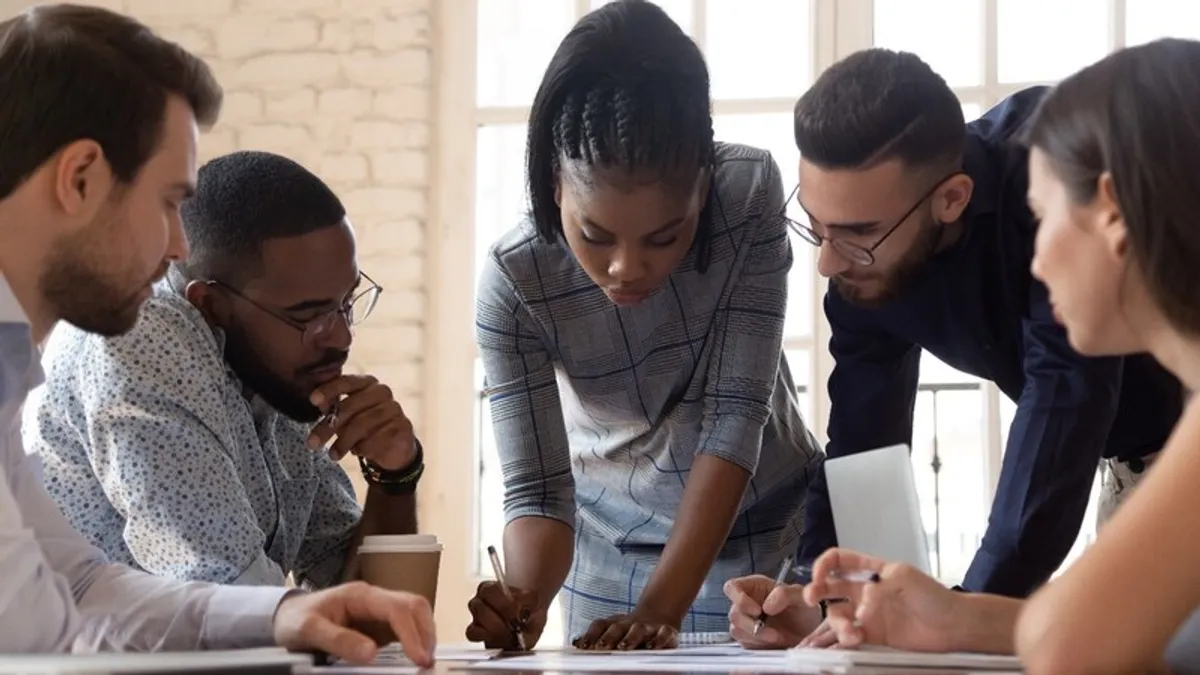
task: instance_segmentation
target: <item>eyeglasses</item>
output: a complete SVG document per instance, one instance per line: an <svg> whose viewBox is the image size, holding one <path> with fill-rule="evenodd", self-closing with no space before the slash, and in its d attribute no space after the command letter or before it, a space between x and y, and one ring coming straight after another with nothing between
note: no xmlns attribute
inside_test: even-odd
<svg viewBox="0 0 1200 675"><path fill-rule="evenodd" d="M232 286L218 280L210 280L208 283L220 286L241 299L267 314L299 331L303 344L312 345L317 343L334 329L339 318L343 318L350 327L356 326L368 317L373 310L382 291L382 287L364 273L360 273L361 280L367 282L369 286L353 295L350 299L340 306L305 321L300 321L285 314L280 310L269 307L248 297Z"/></svg>
<svg viewBox="0 0 1200 675"><path fill-rule="evenodd" d="M939 180L898 219L881 237L868 247L844 239L827 237L818 233L809 226L798 222L786 215L788 205L798 197L799 184L795 187L784 204L784 216L790 228L808 243L819 247L826 241L842 256L858 265L869 266L875 263L874 252L916 211L919 206L932 196L937 189L948 180L961 172L956 171Z"/></svg>

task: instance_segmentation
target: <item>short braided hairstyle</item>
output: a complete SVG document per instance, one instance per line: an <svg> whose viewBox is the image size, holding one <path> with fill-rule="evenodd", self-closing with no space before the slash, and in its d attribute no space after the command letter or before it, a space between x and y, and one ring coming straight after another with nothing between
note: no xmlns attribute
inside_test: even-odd
<svg viewBox="0 0 1200 675"><path fill-rule="evenodd" d="M647 0L615 0L584 16L563 40L549 64L533 103L528 128L526 175L532 218L542 239L555 242L562 234L562 218L555 196L562 160L572 160L600 170L651 171L665 176L687 176L687 170L711 167L715 157L708 72L700 49L662 9ZM707 246L708 216L703 212L696 239L700 247Z"/></svg>

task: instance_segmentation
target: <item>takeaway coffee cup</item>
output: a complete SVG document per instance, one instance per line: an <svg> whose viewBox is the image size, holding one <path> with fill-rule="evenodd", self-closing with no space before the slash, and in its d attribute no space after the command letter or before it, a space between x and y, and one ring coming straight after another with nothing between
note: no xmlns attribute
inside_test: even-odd
<svg viewBox="0 0 1200 675"><path fill-rule="evenodd" d="M372 585L391 590L407 592L423 596L427 599L431 607L435 605L442 548L436 535L428 534L409 535L386 535L365 537L358 549L359 578ZM372 624L357 627L383 645L394 641L395 637L390 628L383 624Z"/></svg>

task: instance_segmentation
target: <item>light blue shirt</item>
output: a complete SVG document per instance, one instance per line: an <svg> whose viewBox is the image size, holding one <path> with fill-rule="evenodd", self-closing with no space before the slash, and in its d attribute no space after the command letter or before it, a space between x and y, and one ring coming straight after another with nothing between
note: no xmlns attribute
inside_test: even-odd
<svg viewBox="0 0 1200 675"><path fill-rule="evenodd" d="M28 321L5 279L0 275L0 571L0 653L112 650L186 650L256 646L272 644L274 610L287 590L280 588L233 588L164 579L108 562L102 552L73 530L43 487L39 461L23 451L19 428L21 408L28 392L43 379Z"/></svg>
<svg viewBox="0 0 1200 675"><path fill-rule="evenodd" d="M248 401L243 386L224 359L224 339L189 301L162 283L144 307L133 330L110 339L60 323L47 342L43 360L49 381L30 396L24 416L23 436L26 448L43 460L47 490L74 527L115 561L175 579L246 585L283 585L289 572L301 583L321 589L337 582L362 513L349 477L329 455L305 446L311 427L289 420L258 397Z"/></svg>

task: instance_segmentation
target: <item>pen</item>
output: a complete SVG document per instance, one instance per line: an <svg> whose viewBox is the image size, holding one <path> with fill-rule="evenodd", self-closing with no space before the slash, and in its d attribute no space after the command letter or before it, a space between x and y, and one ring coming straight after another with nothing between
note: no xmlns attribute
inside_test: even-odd
<svg viewBox="0 0 1200 675"><path fill-rule="evenodd" d="M792 556L788 556L784 559L775 581L775 587L781 586L786 580L788 574L793 567L793 560ZM757 619L752 633L756 636L760 632L767 618L765 611L761 611Z"/></svg>
<svg viewBox="0 0 1200 675"><path fill-rule="evenodd" d="M832 570L829 576L845 581L855 583L877 583L881 581L880 573L864 570L846 571ZM797 575L811 577L813 570L811 566L803 565L797 565L791 569Z"/></svg>
<svg viewBox="0 0 1200 675"><path fill-rule="evenodd" d="M488 546L487 552L497 580L504 594L511 604L516 608L516 601L506 581L498 555L494 546ZM520 623L512 625L512 629L517 641L518 647L523 651L528 651L526 645L521 628Z"/></svg>

